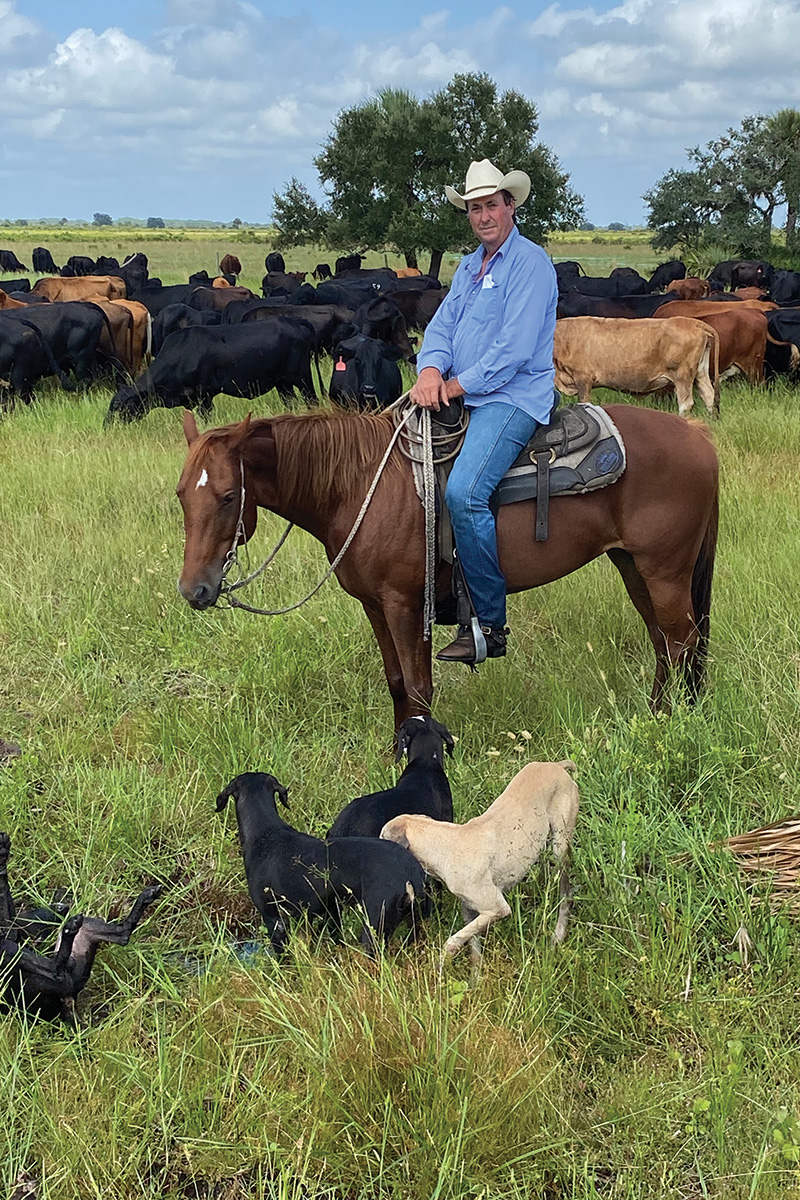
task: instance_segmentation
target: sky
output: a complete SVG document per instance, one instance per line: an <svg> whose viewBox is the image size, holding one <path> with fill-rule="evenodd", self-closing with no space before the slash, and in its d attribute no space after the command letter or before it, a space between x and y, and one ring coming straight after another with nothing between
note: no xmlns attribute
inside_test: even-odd
<svg viewBox="0 0 800 1200"><path fill-rule="evenodd" d="M423 96L445 85L456 72L486 71L502 89L515 88L537 103L541 139L554 152L585 201L587 218L598 225L643 223L646 211L641 195L669 168L687 166L685 148L711 140L749 114L798 105L797 60L800 43L800 0L622 0L621 4L517 3L463 0L449 9L414 0L378 5L374 0L300 1L296 7L256 0L131 0L113 7L104 0L0 0L0 218L129 216L269 222L273 196L294 174L320 196L313 160L338 111L372 96L383 86L403 87Z"/></svg>

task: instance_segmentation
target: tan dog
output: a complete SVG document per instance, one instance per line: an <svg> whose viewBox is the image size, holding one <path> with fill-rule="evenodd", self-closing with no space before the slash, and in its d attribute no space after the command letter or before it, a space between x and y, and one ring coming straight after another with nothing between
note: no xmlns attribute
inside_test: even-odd
<svg viewBox="0 0 800 1200"><path fill-rule="evenodd" d="M575 764L568 760L559 763L533 762L523 767L485 813L461 825L435 820L425 816L402 815L384 825L380 837L397 842L415 856L428 874L441 881L461 902L465 926L449 938L442 957L457 954L468 941L473 962L481 958L480 936L494 923L512 912L502 893L523 879L532 865L536 863L549 840L561 869L559 914L552 944L561 943L566 933L570 892L566 863L579 809L579 790L566 771L575 769Z"/></svg>

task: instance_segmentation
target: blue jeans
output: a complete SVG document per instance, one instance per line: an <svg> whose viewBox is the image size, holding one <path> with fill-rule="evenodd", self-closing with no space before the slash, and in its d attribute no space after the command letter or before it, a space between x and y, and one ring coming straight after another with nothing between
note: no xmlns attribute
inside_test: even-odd
<svg viewBox="0 0 800 1200"><path fill-rule="evenodd" d="M451 517L458 555L480 624L498 628L506 623L506 583L498 560L495 519L489 507L489 500L504 475L539 426L537 421L515 406L499 401L486 403L470 409L470 420L463 446L456 460L447 484L446 501Z"/></svg>

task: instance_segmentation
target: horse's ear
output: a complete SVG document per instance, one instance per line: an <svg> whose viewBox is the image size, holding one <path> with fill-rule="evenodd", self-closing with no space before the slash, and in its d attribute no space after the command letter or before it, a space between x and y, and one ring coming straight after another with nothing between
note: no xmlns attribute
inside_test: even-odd
<svg viewBox="0 0 800 1200"><path fill-rule="evenodd" d="M252 413L248 413L246 417L231 431L230 447L234 450L239 449L246 439L250 431Z"/></svg>
<svg viewBox="0 0 800 1200"><path fill-rule="evenodd" d="M184 409L183 422L183 430L187 443L190 447L199 436L199 434L194 413L188 409Z"/></svg>

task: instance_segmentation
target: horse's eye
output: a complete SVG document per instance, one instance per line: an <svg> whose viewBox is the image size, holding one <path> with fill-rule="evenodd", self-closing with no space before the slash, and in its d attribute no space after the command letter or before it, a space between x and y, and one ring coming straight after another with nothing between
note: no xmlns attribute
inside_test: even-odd
<svg viewBox="0 0 800 1200"><path fill-rule="evenodd" d="M230 492L224 495L221 502L223 506L227 506L233 504L237 498L237 493L233 492Z"/></svg>

